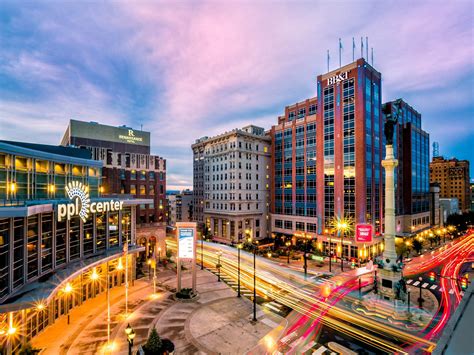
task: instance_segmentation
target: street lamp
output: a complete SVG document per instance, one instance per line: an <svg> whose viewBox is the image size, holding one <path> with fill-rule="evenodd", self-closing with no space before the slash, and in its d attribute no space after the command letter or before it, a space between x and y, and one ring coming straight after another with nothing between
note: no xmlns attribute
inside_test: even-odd
<svg viewBox="0 0 474 355"><path fill-rule="evenodd" d="M241 297L240 279L240 250L242 249L242 245L240 242L237 246L238 252L238 292L237 297Z"/></svg>
<svg viewBox="0 0 474 355"><path fill-rule="evenodd" d="M128 354L131 355L132 355L132 350L135 333L132 327L131 327L129 323L125 329L125 332L127 337L128 345Z"/></svg>
<svg viewBox="0 0 474 355"><path fill-rule="evenodd" d="M221 282L220 273L221 264L220 263L220 258L222 254L222 253L223 252L219 251L217 252L216 253L216 254L218 258L218 263L217 261L216 267L218 270L218 282Z"/></svg>
<svg viewBox="0 0 474 355"><path fill-rule="evenodd" d="M305 278L307 275L307 246L308 242L311 238L309 235L308 239L309 238L308 240L306 234L304 234L304 272Z"/></svg>
<svg viewBox="0 0 474 355"><path fill-rule="evenodd" d="M420 283L419 284L419 299L418 297L419 307L421 309L423 309L423 304L422 306L424 299L423 301L422 294L422 282L423 278L420 276L418 279Z"/></svg>
<svg viewBox="0 0 474 355"><path fill-rule="evenodd" d="M151 264L152 262L150 258L147 260L148 269L149 279L150 281L151 279Z"/></svg>
<svg viewBox="0 0 474 355"><path fill-rule="evenodd" d="M253 238L249 237L248 240L252 245L253 253L253 317L252 322L257 322L256 313L256 254L258 242L258 240L256 240L254 244L251 239Z"/></svg>
<svg viewBox="0 0 474 355"><path fill-rule="evenodd" d="M201 244L200 242L201 250L201 270L205 269L204 268L203 263L203 246L204 236L201 232Z"/></svg>
<svg viewBox="0 0 474 355"><path fill-rule="evenodd" d="M67 283L65 287L64 288L64 293L66 294L67 314L67 323L69 326L70 322L70 311L69 313L70 307L69 300L69 296L72 292L73 289L70 283Z"/></svg>
<svg viewBox="0 0 474 355"><path fill-rule="evenodd" d="M290 251L291 241L287 241L285 244L287 247L287 262L289 265L290 261Z"/></svg>
<svg viewBox="0 0 474 355"><path fill-rule="evenodd" d="M349 228L349 224L343 219L339 221L338 221L336 225L336 229L340 232L341 236L341 271L343 271L343 263L344 251L343 244L344 232Z"/></svg>
<svg viewBox="0 0 474 355"><path fill-rule="evenodd" d="M93 268L93 270L90 276L90 278L92 281L93 287L93 291L94 297L95 297L97 293L96 286L96 282L99 278L99 274L97 272L96 268Z"/></svg>
<svg viewBox="0 0 474 355"><path fill-rule="evenodd" d="M158 264L162 263L161 262L161 247L158 247Z"/></svg>

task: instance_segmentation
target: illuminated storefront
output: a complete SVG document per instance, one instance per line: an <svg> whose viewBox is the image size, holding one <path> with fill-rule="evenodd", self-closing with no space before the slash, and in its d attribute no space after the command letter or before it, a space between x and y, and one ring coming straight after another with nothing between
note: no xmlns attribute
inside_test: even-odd
<svg viewBox="0 0 474 355"><path fill-rule="evenodd" d="M135 246L135 216L136 206L150 201L143 199L124 199L119 196L109 197L101 195L101 172L102 162L91 160L89 151L81 149L13 142L0 141L0 343L8 351L16 348L74 307L112 287L124 284L126 272L132 281L135 277L135 261L137 253L145 248ZM125 264L129 268L125 273Z"/></svg>

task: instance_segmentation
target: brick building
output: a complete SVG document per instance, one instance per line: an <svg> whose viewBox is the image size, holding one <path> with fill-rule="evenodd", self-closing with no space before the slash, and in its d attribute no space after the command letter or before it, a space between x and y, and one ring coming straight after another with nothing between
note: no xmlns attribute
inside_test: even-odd
<svg viewBox="0 0 474 355"><path fill-rule="evenodd" d="M464 212L469 211L471 206L470 195L469 163L467 160L459 160L455 158L450 159L446 159L443 157L439 156L434 158L430 164L430 182L437 182L440 187L440 198L457 198L459 202L459 209Z"/></svg>
<svg viewBox="0 0 474 355"><path fill-rule="evenodd" d="M154 202L137 206L136 217L138 240L143 245L152 235L155 239L157 234L164 235L166 222L166 159L150 154L150 133L133 129L125 126L115 127L92 122L86 122L75 120L71 120L61 142L62 146L73 146L90 149L92 158L103 162L102 175L102 195L129 195L136 198L150 199Z"/></svg>

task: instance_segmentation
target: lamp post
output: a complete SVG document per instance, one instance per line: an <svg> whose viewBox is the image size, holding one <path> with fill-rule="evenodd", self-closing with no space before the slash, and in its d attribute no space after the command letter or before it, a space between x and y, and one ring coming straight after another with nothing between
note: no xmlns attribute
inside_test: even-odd
<svg viewBox="0 0 474 355"><path fill-rule="evenodd" d="M147 260L148 269L149 279L150 281L151 279L151 262L152 262L150 258Z"/></svg>
<svg viewBox="0 0 474 355"><path fill-rule="evenodd" d="M203 263L203 244L204 236L201 232L201 241L200 245L201 249L201 270L205 269L204 268Z"/></svg>
<svg viewBox="0 0 474 355"><path fill-rule="evenodd" d="M216 254L218 258L218 263L217 261L216 267L218 270L218 282L221 282L220 273L221 264L220 263L220 258L222 254L221 250L220 252L219 250Z"/></svg>
<svg viewBox="0 0 474 355"><path fill-rule="evenodd" d="M67 318L67 323L69 326L70 322L70 311L69 296L72 292L73 289L70 283L67 283L64 289L64 292L66 296L66 300Z"/></svg>
<svg viewBox="0 0 474 355"><path fill-rule="evenodd" d="M331 236L331 231L328 235L329 243L329 272L332 272L332 253Z"/></svg>
<svg viewBox="0 0 474 355"><path fill-rule="evenodd" d="M287 241L285 244L287 247L287 262L289 265L290 261L290 251L291 241Z"/></svg>
<svg viewBox="0 0 474 355"><path fill-rule="evenodd" d="M242 245L240 242L237 246L238 252L238 292L237 297L241 297L240 279L240 250L242 249Z"/></svg>
<svg viewBox="0 0 474 355"><path fill-rule="evenodd" d="M128 316L128 305L129 277L128 272L129 274L128 253L129 240L128 237L128 220L129 222L128 216L125 216L124 219L125 223L125 227L126 243L124 247L125 257L125 315Z"/></svg>
<svg viewBox="0 0 474 355"><path fill-rule="evenodd" d="M420 283L419 284L419 298L418 300L419 304L419 308L422 309L423 309L423 304L422 306L424 299L423 301L422 294L422 280L423 280L421 276L418 279Z"/></svg>
<svg viewBox="0 0 474 355"><path fill-rule="evenodd" d="M256 303L257 305L256 298L256 253L257 249L258 241L255 241L255 243L252 243L253 249L253 317L252 321L257 323L256 312ZM252 242L252 238L249 238L249 241Z"/></svg>
<svg viewBox="0 0 474 355"><path fill-rule="evenodd" d="M336 227L336 228L339 232L341 237L341 271L344 271L343 267L344 255L344 250L343 243L344 233L348 228L349 226L347 222L343 219L342 220L337 222Z"/></svg>
<svg viewBox="0 0 474 355"><path fill-rule="evenodd" d="M106 285L107 291L106 289L107 309L107 344L109 347L110 343L111 321L110 297L110 288L109 265L109 261L107 261L106 266Z"/></svg>
<svg viewBox="0 0 474 355"><path fill-rule="evenodd" d="M411 293L409 289L407 290L407 294L408 310L408 314L410 311L410 305Z"/></svg>
<svg viewBox="0 0 474 355"><path fill-rule="evenodd" d="M306 279L307 273L307 244L308 240L307 239L306 234L304 234L304 274Z"/></svg>
<svg viewBox="0 0 474 355"><path fill-rule="evenodd" d="M128 354L131 355L132 355L132 350L135 333L132 327L131 327L129 323L125 329L125 332L127 337L128 345Z"/></svg>
<svg viewBox="0 0 474 355"><path fill-rule="evenodd" d="M90 276L91 281L92 279L93 294L95 298L97 292L96 291L96 282L99 278L99 274L97 272L96 268L94 268Z"/></svg>
<svg viewBox="0 0 474 355"><path fill-rule="evenodd" d="M158 264L162 263L161 262L161 247L158 247Z"/></svg>

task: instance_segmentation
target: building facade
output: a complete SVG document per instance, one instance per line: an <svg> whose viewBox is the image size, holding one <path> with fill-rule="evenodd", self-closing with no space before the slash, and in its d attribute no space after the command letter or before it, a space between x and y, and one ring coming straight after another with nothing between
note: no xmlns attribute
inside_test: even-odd
<svg viewBox="0 0 474 355"><path fill-rule="evenodd" d="M137 205L151 201L102 196L102 163L91 159L89 150L16 142L0 141L0 330L8 336L1 336L2 348L15 352L26 341L60 317L68 313L69 309L105 291L107 287L124 284L124 269L127 265L130 278L135 278L135 260L137 253L145 249L136 246L135 214ZM125 244L128 251L123 254Z"/></svg>
<svg viewBox="0 0 474 355"><path fill-rule="evenodd" d="M268 210L269 205L270 137L266 135L263 128L252 126L247 126L241 129L236 129L214 137L198 139L192 146L194 157L194 220L207 226L214 239L227 243L238 242L249 236L260 240L268 236L267 224L269 219Z"/></svg>
<svg viewBox="0 0 474 355"><path fill-rule="evenodd" d="M358 60L338 69L317 77L317 97L286 107L284 116L278 118L278 124L271 129L272 145L272 174L274 178L271 189L272 213L272 232L290 235L301 234L322 240L325 247L333 252L342 241L328 236L334 233L334 218L350 219L354 224L365 223L371 224L376 234L382 232L382 196L383 192L381 163L383 151L383 121L381 111L381 74L372 67L363 59ZM344 256L358 257L358 245L350 238L346 238L343 248ZM380 241L375 239L373 243L376 244Z"/></svg>
<svg viewBox="0 0 474 355"><path fill-rule="evenodd" d="M137 227L137 239L140 245L147 245L148 253L152 253L154 246L158 240L163 245L166 234L166 159L150 154L150 132L135 130L125 126L117 127L99 124L95 122L87 122L71 120L61 142L61 145L78 147L90 150L93 159L102 161L102 193L107 195L128 196L139 199L147 199L149 203L137 205L136 221Z"/></svg>
<svg viewBox="0 0 474 355"><path fill-rule="evenodd" d="M193 217L194 209L193 205L194 197L192 190L184 190L180 193L169 194L167 197L169 210L168 219L168 226L175 226L177 222L189 222L193 221Z"/></svg>
<svg viewBox="0 0 474 355"><path fill-rule="evenodd" d="M469 211L471 203L470 198L469 160L459 160L455 158L447 159L440 157L433 157L433 159L429 166L430 170L430 182L437 182L440 187L440 198L457 198L459 202L459 209L463 212Z"/></svg>
<svg viewBox="0 0 474 355"><path fill-rule="evenodd" d="M421 114L403 100L396 100L399 109L398 120L394 134L394 156L399 161L394 175L395 185L396 230L396 234L402 237L410 235L421 231L430 227L430 192L429 169L429 134L422 129ZM383 104L383 112L393 116L395 107L394 101Z"/></svg>
<svg viewBox="0 0 474 355"><path fill-rule="evenodd" d="M129 195L136 198L144 198L153 200L153 202L139 207L137 211L137 224L146 225L155 223L162 224L166 222L165 210L166 196L166 159L150 154L150 132L134 130L128 127L116 127L99 124L95 122L87 122L71 120L61 142L62 146L74 146L89 149L92 154L92 158L103 162L102 175L102 187L105 194Z"/></svg>

